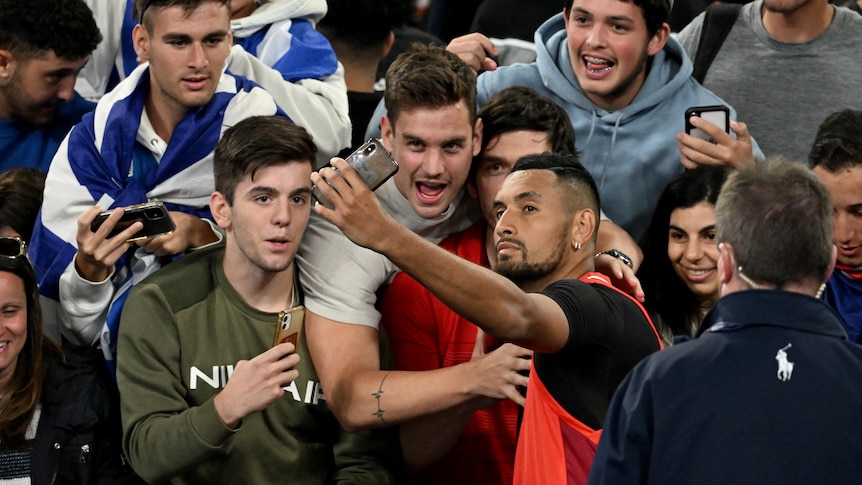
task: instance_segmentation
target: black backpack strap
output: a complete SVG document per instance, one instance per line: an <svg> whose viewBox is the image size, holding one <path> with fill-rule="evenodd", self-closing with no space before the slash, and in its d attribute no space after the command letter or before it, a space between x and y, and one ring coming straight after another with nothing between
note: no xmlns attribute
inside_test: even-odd
<svg viewBox="0 0 862 485"><path fill-rule="evenodd" d="M717 3L709 6L705 11L701 34L694 60L694 66L692 75L701 85L708 70L735 22L743 5L734 3Z"/></svg>

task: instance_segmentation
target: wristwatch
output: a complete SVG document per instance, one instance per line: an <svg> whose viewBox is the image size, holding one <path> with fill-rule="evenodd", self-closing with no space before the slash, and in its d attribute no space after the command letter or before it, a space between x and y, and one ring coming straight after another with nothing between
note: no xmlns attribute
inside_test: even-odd
<svg viewBox="0 0 862 485"><path fill-rule="evenodd" d="M620 260L629 267L633 269L633 262L631 258L621 251L617 249L611 249L598 252L595 257L605 254L609 255Z"/></svg>

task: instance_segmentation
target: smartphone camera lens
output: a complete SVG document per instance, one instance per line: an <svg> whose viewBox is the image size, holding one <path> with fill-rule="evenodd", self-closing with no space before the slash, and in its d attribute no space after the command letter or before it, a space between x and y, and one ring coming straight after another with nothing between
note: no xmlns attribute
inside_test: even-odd
<svg viewBox="0 0 862 485"><path fill-rule="evenodd" d="M158 220L163 218L163 214L160 210L156 209L149 209L145 211L145 217L149 220Z"/></svg>
<svg viewBox="0 0 862 485"><path fill-rule="evenodd" d="M376 148L374 145L369 145L371 146L366 147L363 153L365 156L369 156L374 153L374 152Z"/></svg>

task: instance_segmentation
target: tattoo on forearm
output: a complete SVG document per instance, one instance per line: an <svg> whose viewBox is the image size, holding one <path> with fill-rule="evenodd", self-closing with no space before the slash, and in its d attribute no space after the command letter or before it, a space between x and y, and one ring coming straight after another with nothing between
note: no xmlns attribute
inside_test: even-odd
<svg viewBox="0 0 862 485"><path fill-rule="evenodd" d="M380 399L384 392L383 389L383 384L386 378L390 374L387 372L383 377L380 384L378 391L371 394L376 399L377 403L377 410L372 414L379 418L383 424L387 424L384 418L384 411L381 407Z"/></svg>

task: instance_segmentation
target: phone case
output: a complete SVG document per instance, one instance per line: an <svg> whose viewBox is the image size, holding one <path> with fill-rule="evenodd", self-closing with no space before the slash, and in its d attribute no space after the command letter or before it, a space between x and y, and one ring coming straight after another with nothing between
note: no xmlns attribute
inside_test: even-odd
<svg viewBox="0 0 862 485"><path fill-rule="evenodd" d="M275 334L273 342L273 346L288 342L293 344L298 348L299 337L304 321L304 306L299 305L287 310L283 311L279 313Z"/></svg>
<svg viewBox="0 0 862 485"><path fill-rule="evenodd" d="M723 105L716 105L712 106L705 106L688 108L685 113L685 132L692 136L715 143L715 141L705 132L691 125L690 120L691 116L697 116L724 129L725 133L729 133L729 108Z"/></svg>
<svg viewBox="0 0 862 485"><path fill-rule="evenodd" d="M126 229L133 223L140 220L145 226L128 241L133 241L173 232L176 228L163 202L149 202L141 204L124 207L124 214L107 236L110 239ZM99 214L92 223L90 229L95 233L113 211L106 211Z"/></svg>
<svg viewBox="0 0 862 485"><path fill-rule="evenodd" d="M372 138L349 155L345 160L356 172L371 190L376 189L397 172L398 165L379 140ZM311 191L314 198L327 208L333 208L332 203L314 186Z"/></svg>

